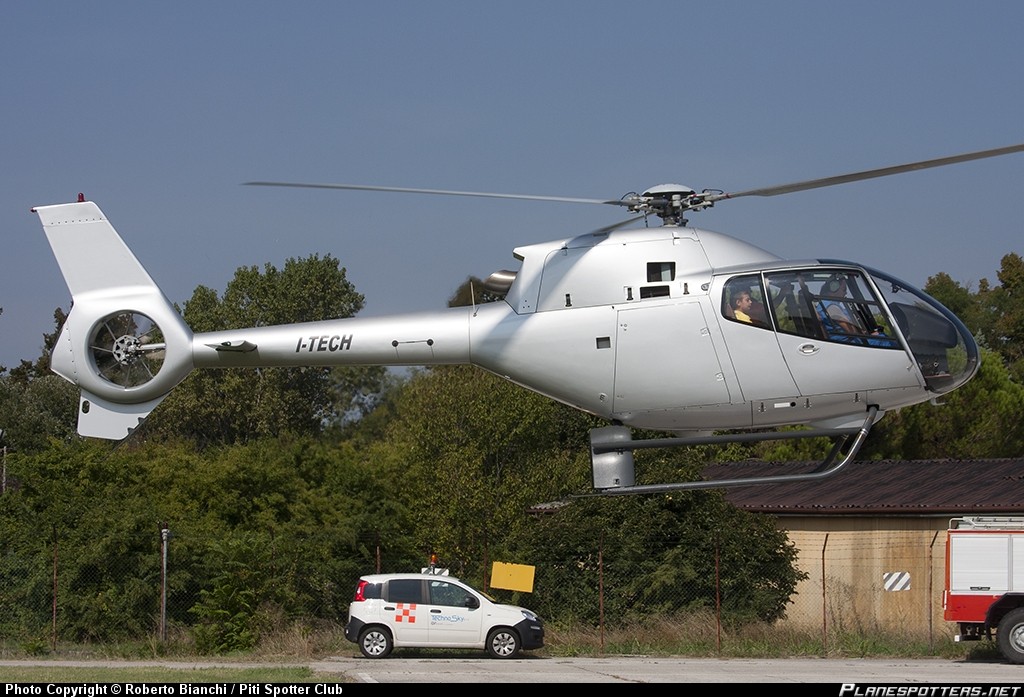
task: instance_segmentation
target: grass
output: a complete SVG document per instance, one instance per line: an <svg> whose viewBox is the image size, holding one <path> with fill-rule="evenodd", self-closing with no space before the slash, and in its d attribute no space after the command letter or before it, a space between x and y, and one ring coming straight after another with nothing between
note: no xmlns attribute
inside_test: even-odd
<svg viewBox="0 0 1024 697"><path fill-rule="evenodd" d="M56 661L52 666L3 666L4 682L133 682L176 683L180 682L291 683L344 682L344 676L314 672L304 664L333 656L358 656L357 647L345 640L341 627L327 626L316 629L297 624L263 637L255 650L227 655L200 656L185 632L172 636L165 642L155 640L84 646L58 646L56 651L38 640L17 646L0 643L0 659L36 658ZM649 620L607 629L576 626L547 626L546 646L533 654L550 657L625 655L740 658L822 657L827 658L942 658L952 660L998 660L1000 655L993 642L954 643L950 633L932 637L887 632L861 633L832 632L827 638L814 631L754 624L732 630L718 629L712 617L695 616ZM74 660L181 661L181 668L139 665L127 668L70 667L63 664Z"/></svg>
<svg viewBox="0 0 1024 697"><path fill-rule="evenodd" d="M193 668L147 667L72 667L62 666L3 666L4 681L10 683L165 683L169 684L184 683L307 683L346 682L342 677L321 673L315 673L307 667L259 668L231 668L223 667Z"/></svg>
<svg viewBox="0 0 1024 697"><path fill-rule="evenodd" d="M545 653L554 656L571 656L604 654L750 658L820 657L833 658L849 657L910 658L937 657L953 660L998 655L998 651L992 642L954 643L950 635L944 634L931 640L927 637L879 632L868 635L832 632L825 640L820 632L765 625L748 625L732 631L725 629L719 630L710 618L690 617L684 619L667 619L646 621L603 631L591 628L573 628L547 627Z"/></svg>

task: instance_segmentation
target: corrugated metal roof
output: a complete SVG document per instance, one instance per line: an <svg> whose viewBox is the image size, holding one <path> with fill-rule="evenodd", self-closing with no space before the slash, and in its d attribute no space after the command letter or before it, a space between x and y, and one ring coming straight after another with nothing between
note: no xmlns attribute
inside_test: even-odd
<svg viewBox="0 0 1024 697"><path fill-rule="evenodd" d="M823 480L737 487L725 490L727 499L742 509L776 514L823 515L926 515L979 513L1024 514L1024 459L989 459L982 460L876 461L851 463L837 473ZM812 472L818 463L792 463L741 462L708 466L703 473L705 479L717 480Z"/></svg>

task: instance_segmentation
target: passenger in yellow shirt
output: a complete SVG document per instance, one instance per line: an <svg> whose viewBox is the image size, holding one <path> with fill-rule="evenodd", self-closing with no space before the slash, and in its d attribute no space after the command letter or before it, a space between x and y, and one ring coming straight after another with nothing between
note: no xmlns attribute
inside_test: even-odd
<svg viewBox="0 0 1024 697"><path fill-rule="evenodd" d="M754 323L750 314L753 302L749 292L741 291L732 299L733 307L733 312L735 319L750 324Z"/></svg>

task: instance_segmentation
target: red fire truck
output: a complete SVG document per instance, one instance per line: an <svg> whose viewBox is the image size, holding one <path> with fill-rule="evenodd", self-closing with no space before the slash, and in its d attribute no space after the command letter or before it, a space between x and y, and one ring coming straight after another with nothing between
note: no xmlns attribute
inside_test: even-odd
<svg viewBox="0 0 1024 697"><path fill-rule="evenodd" d="M947 534L945 574L945 587L943 595L944 620L959 623L955 641L991 640L994 630L999 649L1010 663L1024 664L1024 517L997 517L977 516L952 519Z"/></svg>

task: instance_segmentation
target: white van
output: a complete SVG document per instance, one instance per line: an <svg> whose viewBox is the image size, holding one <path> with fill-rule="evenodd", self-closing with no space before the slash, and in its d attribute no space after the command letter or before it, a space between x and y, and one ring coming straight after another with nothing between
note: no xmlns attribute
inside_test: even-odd
<svg viewBox="0 0 1024 697"><path fill-rule="evenodd" d="M485 649L494 658L511 658L521 651L543 647L544 632L543 623L533 612L520 607L496 603L487 595L450 576L408 573L363 576L359 580L349 610L345 633L346 639L358 644L363 655L369 658L384 658L395 648L414 647Z"/></svg>

